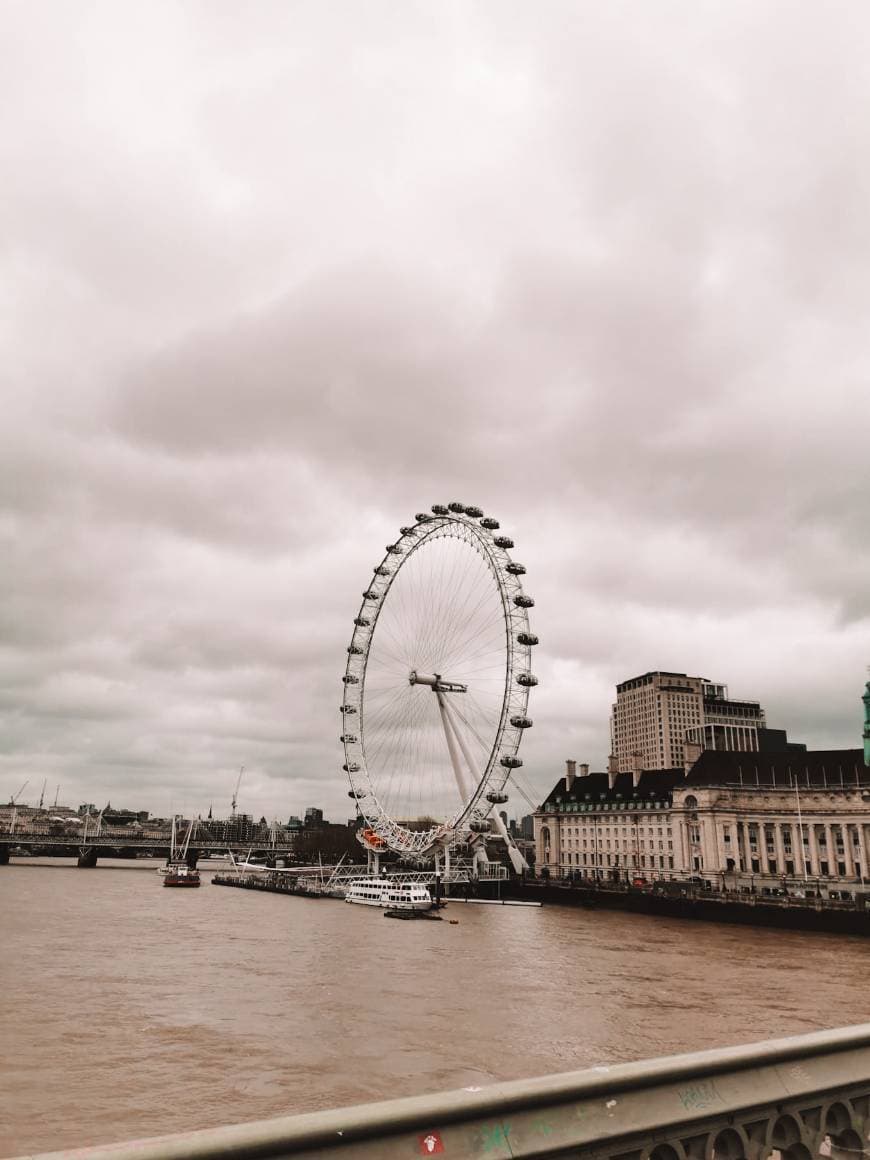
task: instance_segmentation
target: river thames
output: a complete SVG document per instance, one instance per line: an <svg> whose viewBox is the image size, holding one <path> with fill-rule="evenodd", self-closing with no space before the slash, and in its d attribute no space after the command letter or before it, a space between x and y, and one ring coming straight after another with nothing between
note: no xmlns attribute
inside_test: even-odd
<svg viewBox="0 0 870 1160"><path fill-rule="evenodd" d="M152 862L102 862L96 870L76 870L70 862L23 859L0 869L3 1015L1 1155L6 1156L133 1138L619 1062L864 1022L870 1019L870 944L857 938L764 930L580 909L492 907L453 903L445 913L458 924L386 922L378 909L214 887L206 864L199 891L165 890Z"/></svg>

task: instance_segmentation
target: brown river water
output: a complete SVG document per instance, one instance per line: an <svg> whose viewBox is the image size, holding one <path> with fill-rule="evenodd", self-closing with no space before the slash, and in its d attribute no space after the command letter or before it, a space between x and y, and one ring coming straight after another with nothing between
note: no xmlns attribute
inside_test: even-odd
<svg viewBox="0 0 870 1160"><path fill-rule="evenodd" d="M786 932L557 907L540 909L452 904L445 914L459 922L388 922L377 909L215 887L205 866L200 890L165 890L152 862L103 862L94 870L77 870L69 861L22 859L0 869L2 1035L0 1045L0 1156L10 1156L211 1126L745 1042L870 1021L870 942L843 936Z"/></svg>

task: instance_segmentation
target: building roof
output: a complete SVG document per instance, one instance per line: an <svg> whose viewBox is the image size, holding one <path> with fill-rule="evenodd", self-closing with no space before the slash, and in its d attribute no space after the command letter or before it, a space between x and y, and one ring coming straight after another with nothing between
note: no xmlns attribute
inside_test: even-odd
<svg viewBox="0 0 870 1160"><path fill-rule="evenodd" d="M641 771L637 788L633 784L633 775L629 772L616 774L612 790L608 774L601 772L576 777L569 792L566 787L564 774L544 800L544 804L633 802L670 801L674 790L718 786L792 788L797 784L798 788L870 788L870 768L865 765L862 748L801 752L791 751L767 753L705 750L687 774L680 768Z"/></svg>
<svg viewBox="0 0 870 1160"><path fill-rule="evenodd" d="M617 694L629 689L652 683L654 677L673 678L681 685L688 681L694 681L701 680L704 684L709 684L706 678L689 677L686 673L654 670L626 680L617 684Z"/></svg>
<svg viewBox="0 0 870 1160"><path fill-rule="evenodd" d="M724 785L767 786L772 788L809 787L851 788L870 787L870 769L864 763L863 750L858 749L794 752L737 752L705 750L694 764L684 782L685 787L720 786Z"/></svg>
<svg viewBox="0 0 870 1160"><path fill-rule="evenodd" d="M605 773L591 773L585 776L576 776L570 791L566 789L565 776L561 777L547 796L544 802L553 803L591 803L662 801L670 799L674 786L686 780L683 768L642 771L636 789L633 784L633 775L629 773L617 773L612 790L609 785L609 775Z"/></svg>

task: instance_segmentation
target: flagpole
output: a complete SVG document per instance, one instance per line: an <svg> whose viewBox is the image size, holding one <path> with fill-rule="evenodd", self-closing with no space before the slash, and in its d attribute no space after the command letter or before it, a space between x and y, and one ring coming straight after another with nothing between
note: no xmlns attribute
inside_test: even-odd
<svg viewBox="0 0 870 1160"><path fill-rule="evenodd" d="M806 858L806 854L804 844L804 840L799 792L797 776L795 778L794 783L796 798L799 829L799 835L805 885L808 881Z"/></svg>

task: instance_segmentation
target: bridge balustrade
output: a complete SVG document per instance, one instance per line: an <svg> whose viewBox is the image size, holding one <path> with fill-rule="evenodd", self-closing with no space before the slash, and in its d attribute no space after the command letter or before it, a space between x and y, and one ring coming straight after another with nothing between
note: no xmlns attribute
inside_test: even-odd
<svg viewBox="0 0 870 1160"><path fill-rule="evenodd" d="M405 1160L418 1156L466 1157L605 1160L853 1160L870 1155L870 1025L755 1044L476 1088L188 1133L87 1150L88 1160L263 1160L294 1156L341 1160ZM81 1158L79 1151L53 1154L54 1160Z"/></svg>

